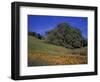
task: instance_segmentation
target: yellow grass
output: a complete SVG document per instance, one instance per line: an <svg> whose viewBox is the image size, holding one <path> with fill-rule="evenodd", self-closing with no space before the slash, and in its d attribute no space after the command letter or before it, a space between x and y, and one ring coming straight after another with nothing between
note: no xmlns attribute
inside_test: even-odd
<svg viewBox="0 0 100 82"><path fill-rule="evenodd" d="M28 59L30 63L31 62L37 61L39 64L39 62L42 63L46 63L48 65L64 65L68 64L66 65L71 64L87 64L87 56L81 56L77 54L75 55L70 54L64 55L59 54L61 55L52 55L54 54L50 55L45 53L29 53Z"/></svg>

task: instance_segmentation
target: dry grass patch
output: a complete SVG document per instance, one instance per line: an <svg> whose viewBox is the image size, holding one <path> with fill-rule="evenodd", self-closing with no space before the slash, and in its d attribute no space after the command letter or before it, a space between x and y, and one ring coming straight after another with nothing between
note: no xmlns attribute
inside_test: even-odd
<svg viewBox="0 0 100 82"><path fill-rule="evenodd" d="M87 64L87 57L86 56L74 55L69 54L65 55L60 55L62 54L58 55L51 55L44 53L31 53L33 54L29 54L28 58L28 62L29 66L33 66L37 65L38 67L38 65L42 66L43 65L65 65L68 64L66 65L75 64Z"/></svg>

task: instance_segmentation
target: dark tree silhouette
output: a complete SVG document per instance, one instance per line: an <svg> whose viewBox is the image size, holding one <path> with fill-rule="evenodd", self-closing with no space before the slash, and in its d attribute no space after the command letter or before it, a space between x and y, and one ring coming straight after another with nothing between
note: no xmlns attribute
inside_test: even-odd
<svg viewBox="0 0 100 82"><path fill-rule="evenodd" d="M42 39L44 37L40 34L35 32L28 32L28 35L30 35L35 37L39 39Z"/></svg>

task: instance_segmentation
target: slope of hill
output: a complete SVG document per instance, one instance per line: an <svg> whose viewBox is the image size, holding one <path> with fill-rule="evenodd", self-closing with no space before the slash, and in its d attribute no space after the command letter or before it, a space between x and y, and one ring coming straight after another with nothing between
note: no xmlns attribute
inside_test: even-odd
<svg viewBox="0 0 100 82"><path fill-rule="evenodd" d="M54 45L53 44L49 44L42 40L36 38L32 36L28 36L28 66L39 66L54 65L61 65L68 64L66 65L75 64L86 64L87 62L87 48L85 47L86 48L74 49L67 49L63 47Z"/></svg>

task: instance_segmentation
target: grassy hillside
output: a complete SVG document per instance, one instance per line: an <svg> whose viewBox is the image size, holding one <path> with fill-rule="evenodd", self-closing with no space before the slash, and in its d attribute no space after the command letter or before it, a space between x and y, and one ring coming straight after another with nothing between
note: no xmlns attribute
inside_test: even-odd
<svg viewBox="0 0 100 82"><path fill-rule="evenodd" d="M51 65L56 65L71 64L86 64L87 62L87 48L85 47L86 48L74 49L67 49L63 47L50 44L49 44L42 40L36 38L32 36L28 36L28 66L36 66Z"/></svg>

